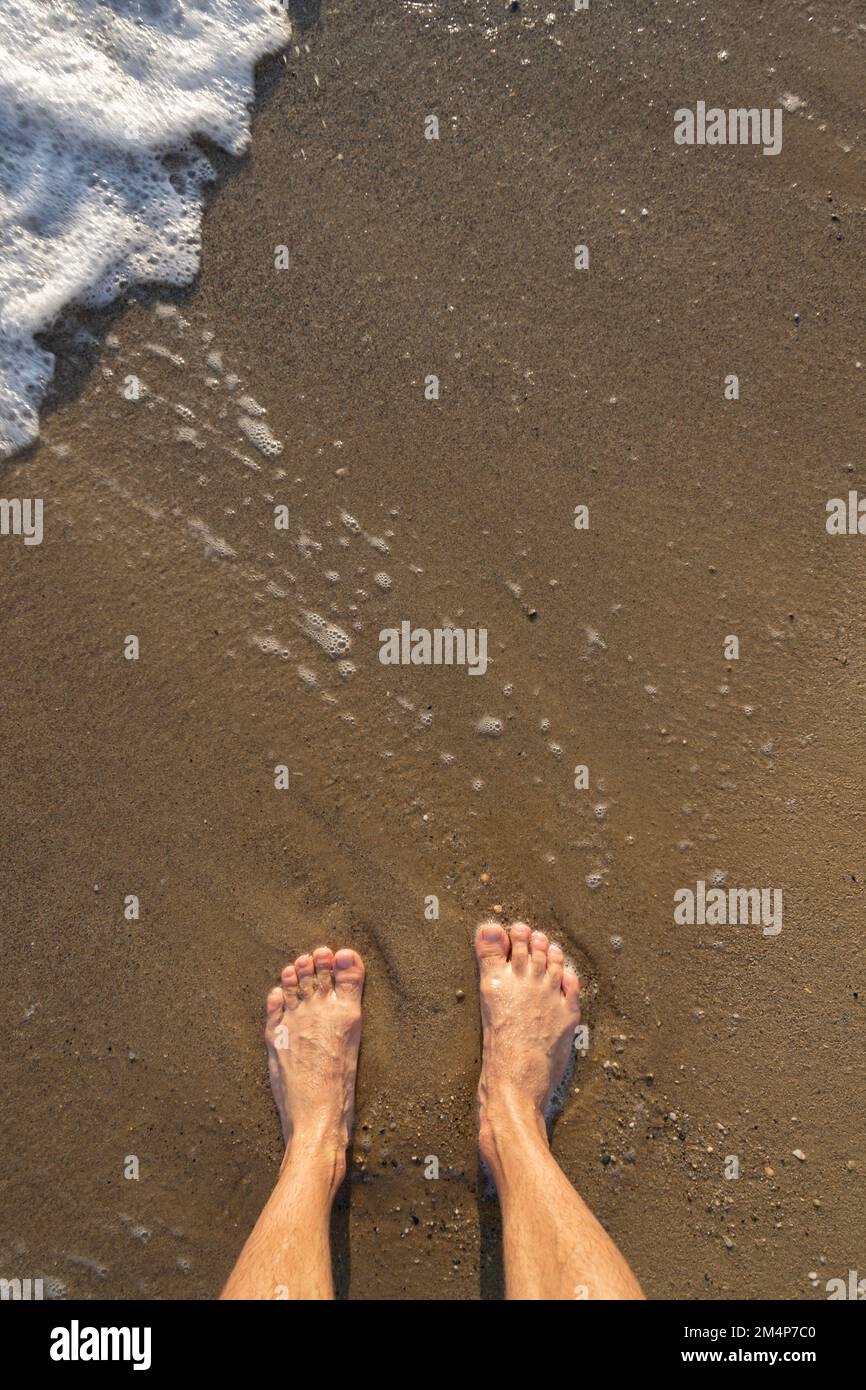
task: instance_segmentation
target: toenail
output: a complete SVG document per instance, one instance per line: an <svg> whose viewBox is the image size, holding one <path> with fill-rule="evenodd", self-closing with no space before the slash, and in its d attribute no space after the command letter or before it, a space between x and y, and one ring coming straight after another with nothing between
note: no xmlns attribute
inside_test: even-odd
<svg viewBox="0 0 866 1390"><path fill-rule="evenodd" d="M495 924L491 924L482 928L482 936L484 940L491 942L498 941L501 937L501 928Z"/></svg>
<svg viewBox="0 0 866 1390"><path fill-rule="evenodd" d="M354 963L351 959L342 958L344 959L337 958L335 963L337 968L347 968Z"/></svg>

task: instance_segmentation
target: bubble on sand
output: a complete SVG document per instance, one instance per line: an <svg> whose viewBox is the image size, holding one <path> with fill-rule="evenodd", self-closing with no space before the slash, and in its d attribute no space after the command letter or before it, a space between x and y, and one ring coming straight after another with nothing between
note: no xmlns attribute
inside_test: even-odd
<svg viewBox="0 0 866 1390"><path fill-rule="evenodd" d="M390 547L386 541L382 538L365 534L365 539L369 545L380 553L386 555L390 553Z"/></svg>
<svg viewBox="0 0 866 1390"><path fill-rule="evenodd" d="M238 420L238 426L254 446L263 454L267 456L274 456L283 452L283 443L276 439L263 421L254 419L243 414Z"/></svg>
<svg viewBox="0 0 866 1390"><path fill-rule="evenodd" d="M289 659L291 655L289 649L284 646L273 636L261 636L253 635L250 640L256 646L264 653L278 656L283 659Z"/></svg>
<svg viewBox="0 0 866 1390"><path fill-rule="evenodd" d="M197 518L191 518L187 520L187 528L203 542L208 558L215 556L230 559L236 557L236 552L227 541L211 532L204 522Z"/></svg>
<svg viewBox="0 0 866 1390"><path fill-rule="evenodd" d="M476 725L476 732L481 735L487 737L496 738L500 737L503 731L503 723L499 718L489 715L485 715L480 719Z"/></svg>
<svg viewBox="0 0 866 1390"><path fill-rule="evenodd" d="M599 872L592 872L586 876L585 881L587 887L592 891L598 890L603 884L603 875Z"/></svg>
<svg viewBox="0 0 866 1390"><path fill-rule="evenodd" d="M350 637L344 630L312 611L307 611L302 614L303 619L302 628L306 636L317 643L327 655L333 659L345 657L351 649L352 641Z"/></svg>
<svg viewBox="0 0 866 1390"><path fill-rule="evenodd" d="M321 552L322 548L322 544L304 532L302 532L298 537L295 543L297 550L306 560Z"/></svg>
<svg viewBox="0 0 866 1390"><path fill-rule="evenodd" d="M379 572L374 575L374 581L377 586L384 591L390 590L393 585L393 581L390 575L384 572Z"/></svg>

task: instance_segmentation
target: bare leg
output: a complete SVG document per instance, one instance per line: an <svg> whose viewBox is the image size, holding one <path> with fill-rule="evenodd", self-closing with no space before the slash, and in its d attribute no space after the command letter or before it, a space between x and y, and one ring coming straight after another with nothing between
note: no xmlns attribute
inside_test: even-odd
<svg viewBox="0 0 866 1390"><path fill-rule="evenodd" d="M622 1255L561 1171L549 1150L544 1119L545 1107L564 1074L580 1017L578 978L565 966L562 950L522 922L511 926L511 939L499 923L487 922L476 932L483 1032L483 1061L479 1089L479 1143L482 1157L493 1175L502 1207L506 1298L515 1300L640 1299L643 1293Z"/></svg>
<svg viewBox="0 0 866 1390"><path fill-rule="evenodd" d="M221 1296L225 1299L325 1300L334 1298L328 1233L331 1206L346 1172L346 1151L353 1113L355 1077L360 1036L364 965L354 950L322 947L282 970L281 985L268 994L266 1036L272 1090L279 1111L286 1149L277 1184L243 1249Z"/></svg>

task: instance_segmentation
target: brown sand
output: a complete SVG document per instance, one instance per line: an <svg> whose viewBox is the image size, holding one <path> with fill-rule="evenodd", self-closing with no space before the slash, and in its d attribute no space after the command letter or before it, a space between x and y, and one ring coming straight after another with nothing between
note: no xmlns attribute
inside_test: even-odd
<svg viewBox="0 0 866 1390"><path fill-rule="evenodd" d="M863 34L853 2L712 6L593 3L591 17L544 5L337 4L263 71L252 156L225 176L207 215L201 280L172 320L139 303L119 315L93 369L45 419L41 444L5 472L4 495L45 498L45 544L3 539L2 802L6 1131L2 1273L51 1277L73 1297L214 1297L273 1182L280 1149L261 1042L263 995L285 960L324 941L359 947L370 966L353 1164L335 1225L339 1289L355 1298L473 1298L502 1292L496 1207L477 1168L473 1109L480 1048L470 932L494 903L549 929L583 969L591 1040L554 1135L555 1154L656 1297L826 1298L825 1280L863 1266L863 571L866 540L826 535L825 501L863 484ZM675 148L672 111L682 104L775 105L786 91L809 103L785 118L783 151ZM482 679L458 669L382 667L378 629L403 621L487 627L493 661ZM717 873L731 886L783 888L785 928L674 926L673 892ZM297 624L309 609L349 631L356 673L347 679ZM265 458L236 428L238 395L258 400L284 453ZM475 733L484 714L504 721L499 739ZM146 384L138 403L120 394L129 373ZM591 790L573 789L575 764L590 765ZM572 269L578 242L590 244L590 271ZM345 509L388 553L340 523ZM740 375L740 402L724 401L722 381ZM123 920L128 893L141 897L141 921ZM441 400L424 401L423 378L440 376ZM590 506L590 531L573 529L576 504ZM126 634L140 637L140 660L122 659ZM290 790L273 789L275 764L290 767ZM725 635L740 636L740 660L723 659ZM288 533L272 527L278 502L291 509ZM289 245L291 270L272 268L277 244ZM422 138L429 113L442 123L439 143ZM140 1159L140 1181L123 1179L125 1156ZM724 1180L725 1156L739 1157L740 1179ZM424 918L427 894L439 896L439 921Z"/></svg>

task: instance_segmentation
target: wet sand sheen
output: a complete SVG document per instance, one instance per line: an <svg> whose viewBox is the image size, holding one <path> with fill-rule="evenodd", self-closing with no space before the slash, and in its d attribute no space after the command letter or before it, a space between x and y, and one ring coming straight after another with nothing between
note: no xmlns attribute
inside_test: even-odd
<svg viewBox="0 0 866 1390"><path fill-rule="evenodd" d="M5 549L4 837L14 1181L9 1252L81 1296L214 1296L267 1191L279 1149L260 1036L263 994L285 960L324 941L361 949L369 966L353 1164L336 1235L341 1288L353 1297L487 1297L500 1291L495 1209L476 1164L473 1096L480 1052L470 932L494 903L547 929L582 968L591 1042L553 1141L561 1163L616 1238L652 1297L819 1297L805 1272L844 1273L862 1242L853 1038L862 1037L859 932L859 561L855 542L826 536L825 500L860 484L856 301L864 183L858 154L847 157L831 225L819 132L792 119L778 160L740 149L674 158L668 113L686 84L773 103L772 64L793 91L811 63L811 99L839 139L855 128L828 25L808 38L684 31L666 48L600 14L582 31L513 29L453 35L388 7L372 32L347 9L334 11L262 103L251 160L223 184L208 216L201 284L173 316L131 306L80 396L48 417L41 446L5 474L5 493L46 498L46 540L38 550ZM772 942L754 928L675 928L672 893L717 871L732 885L781 885L786 927ZM378 632L402 622L488 628L489 671L381 666ZM352 636L348 676L309 635L311 611ZM283 452L263 453L236 427L239 415L264 421ZM440 111L440 143L423 141L423 117ZM743 398L725 403L721 381L738 371ZM147 384L137 403L119 392L130 372ZM593 255L584 279L570 267L582 240ZM141 897L141 922L123 922L126 893ZM141 660L122 660L123 637L139 635ZM140 1156L141 1181L122 1180L127 1154ZM741 637L740 661L722 659L727 633ZM478 736L485 715L503 721L500 738ZM272 269L278 244L291 247L291 270ZM427 374L441 377L441 400L424 401ZM574 790L574 765L589 765L590 790ZM727 1154L739 1155L741 1181L723 1179ZM575 505L590 507L590 530L573 529ZM289 790L274 791L274 765L289 767ZM288 531L273 528L273 505L289 507ZM246 394L267 410L262 418L234 404ZM428 1154L440 1158L439 1182L423 1178Z"/></svg>

